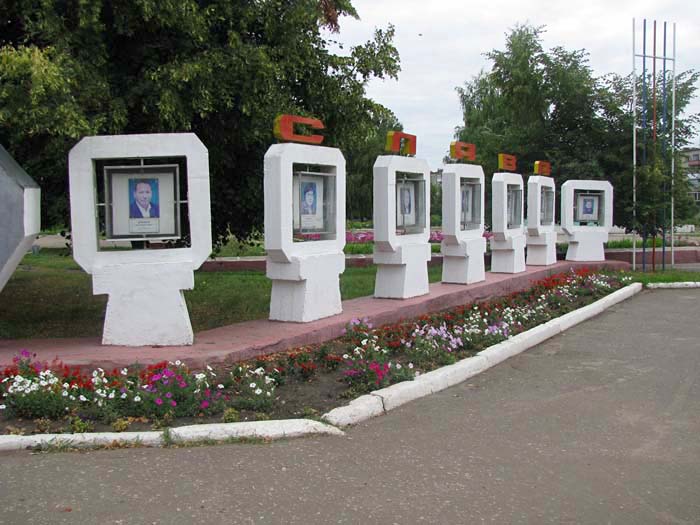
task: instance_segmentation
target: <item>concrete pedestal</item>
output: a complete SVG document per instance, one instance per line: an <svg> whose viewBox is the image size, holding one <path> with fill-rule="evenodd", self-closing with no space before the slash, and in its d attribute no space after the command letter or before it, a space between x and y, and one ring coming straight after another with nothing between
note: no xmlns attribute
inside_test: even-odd
<svg viewBox="0 0 700 525"><path fill-rule="evenodd" d="M457 245L448 245L443 241L441 248L443 260L442 282L460 284L469 284L479 282L485 280L485 272L484 253L486 249L486 239L482 237L475 239L471 239L462 241Z"/></svg>
<svg viewBox="0 0 700 525"><path fill-rule="evenodd" d="M268 259L266 276L272 280L272 289L269 319L273 320L293 322L308 322L342 313L339 276L345 270L345 257L343 252L292 258L291 263L277 263Z"/></svg>
<svg viewBox="0 0 700 525"><path fill-rule="evenodd" d="M496 273L520 273L526 271L525 258L525 251L526 239L525 235L514 235L508 239L500 241L492 238L490 242L492 256L491 265L491 272Z"/></svg>
<svg viewBox="0 0 700 525"><path fill-rule="evenodd" d="M141 264L117 265L93 268L93 294L108 294L108 299L102 341L103 345L142 346L189 345L193 343L193 333L185 301L182 290L194 288L194 277L191 265L180 263L153 263Z"/></svg>
<svg viewBox="0 0 700 525"><path fill-rule="evenodd" d="M566 256L566 260L571 261L605 261L604 245L608 240L608 233L601 231L579 231L569 235L569 243Z"/></svg>
<svg viewBox="0 0 700 525"><path fill-rule="evenodd" d="M390 252L374 251L374 261L377 266L374 297L383 298L405 299L429 293L429 285L427 264L431 257L430 245L426 243L408 244L399 246L396 251Z"/></svg>
<svg viewBox="0 0 700 525"><path fill-rule="evenodd" d="M536 236L528 235L527 240L527 252L526 265L550 265L556 263L556 242L557 234L553 231L548 231Z"/></svg>

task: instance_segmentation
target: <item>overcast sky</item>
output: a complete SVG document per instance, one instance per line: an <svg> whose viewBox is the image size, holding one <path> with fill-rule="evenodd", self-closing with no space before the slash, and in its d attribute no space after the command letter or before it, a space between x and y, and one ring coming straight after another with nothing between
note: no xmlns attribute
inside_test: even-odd
<svg viewBox="0 0 700 525"><path fill-rule="evenodd" d="M657 19L657 54L661 54L663 21L668 21L667 54L672 55L672 21L677 24L677 71L700 68L700 8L697 0L589 0L585 2L492 0L480 3L454 0L352 0L361 20L342 18L339 40L348 45L359 44L371 39L375 28L386 28L389 23L396 27L395 45L400 53L401 69L398 81L372 81L367 88L368 96L393 110L408 132L418 136L418 157L426 158L434 171L439 167L453 137L455 127L461 124L461 113L456 88L491 64L482 54L495 48L504 49L506 32L518 23L547 26L542 40L546 50L560 45L568 50L585 49L589 52L590 64L596 76L608 73L628 74L632 68L632 17L637 19L638 52L641 52L641 19L648 19L648 53L651 54L651 20ZM700 112L700 100L696 98L691 108L693 112Z"/></svg>

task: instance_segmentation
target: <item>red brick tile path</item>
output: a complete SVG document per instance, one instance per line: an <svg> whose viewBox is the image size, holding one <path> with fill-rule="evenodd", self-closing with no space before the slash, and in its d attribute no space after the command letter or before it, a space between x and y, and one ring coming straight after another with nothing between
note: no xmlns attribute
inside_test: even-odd
<svg viewBox="0 0 700 525"><path fill-rule="evenodd" d="M87 368L101 367L105 368L122 367L135 363L149 364L164 360L181 360L196 368L209 364L239 361L304 345L318 343L339 337L349 321L355 318L367 317L376 326L422 315L431 312L524 290L534 281L552 274L583 267L596 268L629 269L628 262L608 261L601 263L579 263L563 261L548 267L529 266L524 274L503 274L487 273L485 282L466 285L436 283L431 285L430 294L405 300L379 299L364 297L343 302L343 313L309 323L288 323L265 320L249 321L195 333L195 344L187 347L138 347L102 346L98 338L0 340L0 367L10 364L14 355L23 349L37 354L38 359L50 361L56 358L71 366L75 365Z"/></svg>

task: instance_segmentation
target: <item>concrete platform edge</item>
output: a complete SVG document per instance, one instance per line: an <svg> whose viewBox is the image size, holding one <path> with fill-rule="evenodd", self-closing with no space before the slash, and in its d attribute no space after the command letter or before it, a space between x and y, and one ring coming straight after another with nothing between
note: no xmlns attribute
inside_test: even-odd
<svg viewBox="0 0 700 525"><path fill-rule="evenodd" d="M323 415L322 419L340 427L350 426L385 413L413 400L444 390L480 373L532 347L557 334L598 314L612 306L639 293L642 289L641 283L633 283L593 303L528 330L490 347L474 356L424 374L411 381L402 382L373 392L361 398L375 397L382 401L383 410L379 412L379 404L365 399L360 403L337 408Z"/></svg>

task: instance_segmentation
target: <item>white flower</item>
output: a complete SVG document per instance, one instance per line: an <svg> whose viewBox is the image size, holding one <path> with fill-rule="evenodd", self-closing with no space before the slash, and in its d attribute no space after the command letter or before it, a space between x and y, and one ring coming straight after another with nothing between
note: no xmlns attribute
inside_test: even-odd
<svg viewBox="0 0 700 525"><path fill-rule="evenodd" d="M224 385L222 384L218 384L217 387L219 389L224 389Z"/></svg>
<svg viewBox="0 0 700 525"><path fill-rule="evenodd" d="M127 394L126 393L122 393L120 397L121 399L125 399L127 398Z"/></svg>
<svg viewBox="0 0 700 525"><path fill-rule="evenodd" d="M209 371L213 371L212 367L208 365L206 365L206 367Z"/></svg>
<svg viewBox="0 0 700 525"><path fill-rule="evenodd" d="M180 360L176 360L175 363L176 366L180 366L181 365L181 361Z"/></svg>
<svg viewBox="0 0 700 525"><path fill-rule="evenodd" d="M121 371L121 375L123 376L127 376L128 372L128 369L127 368L123 368Z"/></svg>
<svg viewBox="0 0 700 525"><path fill-rule="evenodd" d="M141 400L140 396L138 396L138 395L133 398L134 403L135 402L140 402Z"/></svg>
<svg viewBox="0 0 700 525"><path fill-rule="evenodd" d="M409 363L408 366L409 369L413 369L414 366L413 363Z"/></svg>
<svg viewBox="0 0 700 525"><path fill-rule="evenodd" d="M1 404L3 405L0 405L0 410L4 410L6 409L6 405L5 404Z"/></svg>
<svg viewBox="0 0 700 525"><path fill-rule="evenodd" d="M87 401L87 398L83 395L82 394L79 396L79 400L83 402Z"/></svg>
<svg viewBox="0 0 700 525"><path fill-rule="evenodd" d="M250 383L249 386L252 390L253 389L257 387L257 384L253 382L254 383Z"/></svg>
<svg viewBox="0 0 700 525"><path fill-rule="evenodd" d="M114 399L115 395L115 393L113 390L108 396L109 399Z"/></svg>
<svg viewBox="0 0 700 525"><path fill-rule="evenodd" d="M400 370L402 367L400 363L398 363L395 365L397 370Z"/></svg>
<svg viewBox="0 0 700 525"><path fill-rule="evenodd" d="M256 396L257 395L260 395L262 392L263 391L259 388L258 387L255 391Z"/></svg>
<svg viewBox="0 0 700 525"><path fill-rule="evenodd" d="M266 392L266 394L269 398L271 395L271 394L268 390L268 392Z"/></svg>
<svg viewBox="0 0 700 525"><path fill-rule="evenodd" d="M351 357L347 354L343 354L342 358L347 360L348 359Z"/></svg>

